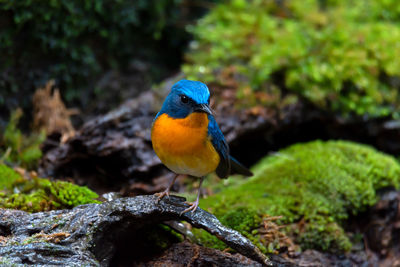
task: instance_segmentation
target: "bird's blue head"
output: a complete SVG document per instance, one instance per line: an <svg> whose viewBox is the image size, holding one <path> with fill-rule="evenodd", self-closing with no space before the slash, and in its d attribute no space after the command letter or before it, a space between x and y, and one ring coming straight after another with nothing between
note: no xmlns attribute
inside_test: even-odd
<svg viewBox="0 0 400 267"><path fill-rule="evenodd" d="M173 85L170 92L165 101L158 115L165 113L174 118L185 118L190 114L194 112L204 112L208 114L212 114L212 111L209 106L210 94L207 86L203 83L196 81L185 80L181 80Z"/></svg>

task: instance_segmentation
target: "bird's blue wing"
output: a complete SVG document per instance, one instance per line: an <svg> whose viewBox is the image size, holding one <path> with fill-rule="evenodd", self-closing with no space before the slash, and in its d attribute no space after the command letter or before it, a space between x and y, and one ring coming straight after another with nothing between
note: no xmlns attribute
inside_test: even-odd
<svg viewBox="0 0 400 267"><path fill-rule="evenodd" d="M209 121L208 130L208 134L211 138L211 141L214 147L218 153L220 157L220 161L218 166L217 167L216 171L217 175L221 178L225 178L229 175L230 171L230 165L229 148L227 143L213 116L209 115L208 117Z"/></svg>
<svg viewBox="0 0 400 267"><path fill-rule="evenodd" d="M154 122L161 114L161 112L158 112L155 117L154 116L153 122L154 124Z"/></svg>

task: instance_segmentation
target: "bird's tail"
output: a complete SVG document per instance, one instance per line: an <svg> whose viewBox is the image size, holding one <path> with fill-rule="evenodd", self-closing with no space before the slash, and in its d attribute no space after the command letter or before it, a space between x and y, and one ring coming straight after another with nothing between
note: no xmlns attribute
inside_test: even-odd
<svg viewBox="0 0 400 267"><path fill-rule="evenodd" d="M240 174L246 176L252 176L253 174L250 170L245 167L234 158L231 155L230 157L231 173L229 174Z"/></svg>

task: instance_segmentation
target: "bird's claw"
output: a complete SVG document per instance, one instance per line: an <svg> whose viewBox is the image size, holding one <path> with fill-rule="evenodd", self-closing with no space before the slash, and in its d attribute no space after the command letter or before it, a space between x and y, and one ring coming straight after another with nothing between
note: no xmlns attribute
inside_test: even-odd
<svg viewBox="0 0 400 267"><path fill-rule="evenodd" d="M192 214L194 214L194 213L197 208L199 204L199 201L198 200L194 202L186 202L184 203L190 205L190 207L181 212L180 215L181 215L187 212L191 211Z"/></svg>
<svg viewBox="0 0 400 267"><path fill-rule="evenodd" d="M169 200L169 191L166 190L166 191L161 192L153 194L158 197L157 202L158 204L166 195Z"/></svg>

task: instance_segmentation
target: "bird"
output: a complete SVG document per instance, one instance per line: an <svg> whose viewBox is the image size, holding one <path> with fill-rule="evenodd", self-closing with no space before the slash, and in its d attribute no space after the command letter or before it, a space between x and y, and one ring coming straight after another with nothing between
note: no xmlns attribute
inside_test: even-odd
<svg viewBox="0 0 400 267"><path fill-rule="evenodd" d="M157 201L169 196L169 192L179 175L187 175L200 178L196 201L192 202L185 202L190 205L181 214L191 211L194 213L199 204L200 192L201 186L206 175L215 172L219 178L226 178L231 174L240 174L246 176L253 176L252 172L245 167L229 154L229 147L215 119L213 110L210 107L210 93L208 87L203 83L199 81L185 80L180 80L173 85L160 110L156 115L153 121L151 129L151 139L153 148L156 154L164 165L170 170L176 174L165 191L154 194L158 197Z"/></svg>

